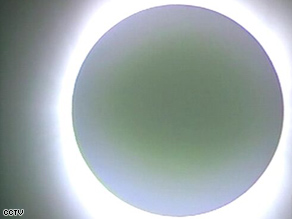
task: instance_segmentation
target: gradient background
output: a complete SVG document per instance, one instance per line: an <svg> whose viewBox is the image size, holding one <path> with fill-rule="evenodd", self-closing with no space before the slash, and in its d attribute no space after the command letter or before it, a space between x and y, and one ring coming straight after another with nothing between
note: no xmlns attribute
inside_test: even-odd
<svg viewBox="0 0 292 219"><path fill-rule="evenodd" d="M62 160L57 125L57 109L56 102L62 76L66 68L66 64L76 42L78 35L94 10L103 1L48 1L44 2L38 1L24 1L2 0L0 8L0 72L1 106L0 111L1 131L0 135L1 155L0 165L1 170L0 187L1 191L0 202L1 211L5 208L25 208L25 218L88 218L87 213L82 208L77 197L68 185L68 180L65 176ZM250 1L244 1L250 8L259 13L259 17L267 23L284 38L288 49L292 52L292 22L292 4L289 0L276 2L264 1ZM285 185L285 192L280 202L276 204L274 209L266 209L271 212L269 219L287 219L291 218L292 173L290 160L288 181ZM292 155L291 148L288 152Z"/></svg>

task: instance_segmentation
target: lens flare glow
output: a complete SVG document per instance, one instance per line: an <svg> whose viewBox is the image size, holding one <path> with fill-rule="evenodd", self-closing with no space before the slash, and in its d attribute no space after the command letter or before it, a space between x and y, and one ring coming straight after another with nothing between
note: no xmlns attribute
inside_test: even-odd
<svg viewBox="0 0 292 219"><path fill-rule="evenodd" d="M193 217L197 219L234 218L252 218L265 219L269 217L269 210L277 207L277 201L284 192L282 188L286 181L285 175L287 158L286 153L288 146L292 144L291 138L289 133L292 133L291 120L291 108L292 104L291 91L291 65L289 61L288 53L281 38L264 23L250 10L243 5L235 1L209 1L203 0L199 1L189 0L162 0L134 1L130 0L121 2L113 0L107 2L98 8L96 12L92 15L87 25L82 32L71 56L69 59L67 69L62 79L61 89L59 98L58 107L59 128L61 136L61 143L64 160L64 165L71 185L89 213L94 218L161 218L162 216L152 214L135 208L122 201L106 190L91 171L84 160L79 150L74 134L72 116L72 101L75 82L81 67L87 55L97 41L112 27L124 19L137 12L157 6L170 5L186 5L202 7L223 14L241 25L257 39L269 56L277 72L280 82L284 100L284 114L283 129L280 141L274 158L265 172L255 185L244 194L233 202L221 208L211 212Z"/></svg>

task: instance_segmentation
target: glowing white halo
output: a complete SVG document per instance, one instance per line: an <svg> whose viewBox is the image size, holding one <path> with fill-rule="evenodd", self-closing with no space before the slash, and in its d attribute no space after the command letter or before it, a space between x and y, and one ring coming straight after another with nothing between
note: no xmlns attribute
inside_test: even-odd
<svg viewBox="0 0 292 219"><path fill-rule="evenodd" d="M65 167L72 187L76 192L81 201L92 217L97 218L161 218L162 216L156 215L139 210L127 204L116 197L105 189L90 170L83 158L77 145L73 129L72 112L72 99L75 82L81 66L90 50L103 34L126 17L143 10L158 6L174 4L197 6L215 11L224 15L230 18L238 23L251 33L263 47L269 56L278 74L284 98L284 118L282 135L278 147L277 151L270 165L263 175L251 189L235 201L222 208L202 215L194 216L195 219L232 218L252 218L265 219L269 212L267 209L275 208L277 199L281 192L282 184L285 183L285 159L286 161L285 153L291 140L289 134L292 133L291 122L291 108L292 104L291 93L291 66L288 61L289 60L288 53L283 43L278 36L263 23L249 10L242 5L235 1L208 1L204 0L200 1L188 0L157 0L135 1L130 0L126 1L114 1L108 2L101 6L92 17L85 28L80 37L73 53L69 60L67 69L62 80L62 85L58 105L58 113L60 133Z"/></svg>

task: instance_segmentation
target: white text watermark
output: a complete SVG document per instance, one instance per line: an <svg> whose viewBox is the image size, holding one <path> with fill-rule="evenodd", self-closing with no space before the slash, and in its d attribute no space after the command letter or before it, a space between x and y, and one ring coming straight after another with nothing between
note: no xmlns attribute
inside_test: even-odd
<svg viewBox="0 0 292 219"><path fill-rule="evenodd" d="M24 212L24 209L4 209L3 212L3 216L23 216Z"/></svg>

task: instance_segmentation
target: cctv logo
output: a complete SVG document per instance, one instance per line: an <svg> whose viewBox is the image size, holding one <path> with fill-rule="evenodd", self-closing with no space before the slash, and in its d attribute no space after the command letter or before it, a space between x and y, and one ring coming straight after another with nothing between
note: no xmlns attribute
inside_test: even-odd
<svg viewBox="0 0 292 219"><path fill-rule="evenodd" d="M3 211L3 215L6 216L23 216L24 212L24 209L4 209Z"/></svg>

